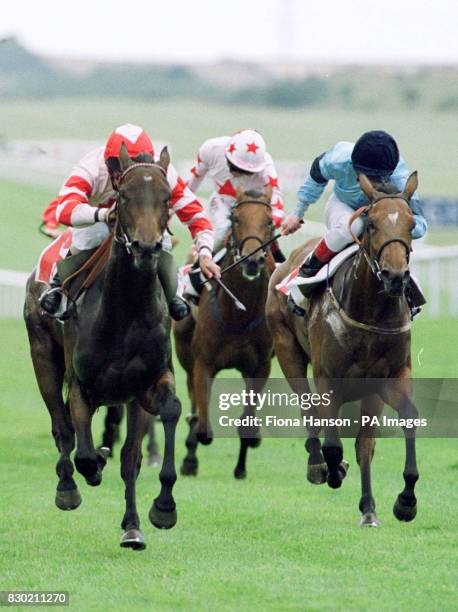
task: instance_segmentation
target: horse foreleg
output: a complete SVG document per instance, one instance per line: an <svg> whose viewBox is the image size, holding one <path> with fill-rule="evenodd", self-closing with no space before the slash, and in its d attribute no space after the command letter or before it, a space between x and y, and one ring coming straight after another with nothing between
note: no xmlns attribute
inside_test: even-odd
<svg viewBox="0 0 458 612"><path fill-rule="evenodd" d="M187 372L187 380L188 392L191 402L191 414L187 416L186 420L189 426L189 430L185 442L187 453L183 460L180 471L182 475L191 475L196 476L198 471L198 461L196 453L198 444L196 432L197 416L197 411L193 387L193 380L192 369L191 372Z"/></svg>
<svg viewBox="0 0 458 612"><path fill-rule="evenodd" d="M275 352L283 372L293 392L300 396L304 393L311 393L307 377L307 369L309 361L309 357L302 348L290 328L281 321L277 321L275 325L270 325L273 336ZM308 436L305 443L305 448L308 453L307 478L312 484L322 484L326 481L328 469L321 450L321 443L319 438L320 428L312 426L307 426ZM307 412L307 416L314 416L314 408Z"/></svg>
<svg viewBox="0 0 458 612"><path fill-rule="evenodd" d="M125 484L125 490L126 510L121 525L124 532L121 538L120 544L122 547L131 548L138 550L144 549L146 545L143 535L140 529L140 522L136 506L136 482L141 466L142 455L141 448L143 438L147 430L150 416L142 407L138 402L131 402L127 408L127 431L126 440L121 451L121 476Z"/></svg>
<svg viewBox="0 0 458 612"><path fill-rule="evenodd" d="M109 449L109 457L113 457L113 446L119 439L119 430L124 411L123 405L106 406L106 414L104 422L104 429L102 437L102 442L100 448L105 448Z"/></svg>
<svg viewBox="0 0 458 612"><path fill-rule="evenodd" d="M158 445L156 437L155 426L156 422L154 417L150 416L150 421L148 427L148 443L147 447L148 455L148 466L155 467L160 467L162 459L160 454Z"/></svg>
<svg viewBox="0 0 458 612"><path fill-rule="evenodd" d="M213 435L209 421L208 414L209 394L214 374L210 367L202 359L198 358L194 364L193 373L193 383L194 395L197 408L198 418L195 426L195 430L197 441L204 445L208 445L212 443L213 439Z"/></svg>
<svg viewBox="0 0 458 612"><path fill-rule="evenodd" d="M162 466L159 476L161 484L161 490L159 495L154 501L149 513L150 522L158 528L170 528L174 526L177 520L176 505L172 494L172 490L177 477L175 467L175 435L176 427L181 411L181 404L175 393L174 376L170 370L161 376L157 384L153 400L153 413L158 410L164 429L164 454Z"/></svg>
<svg viewBox="0 0 458 612"><path fill-rule="evenodd" d="M261 442L259 427L252 425L248 426L240 426L238 430L240 441L240 447L238 460L234 472L235 478L242 479L246 477L246 460L248 448L255 448L259 446ZM243 373L247 392L253 391L256 393L261 393L270 374L271 364L270 358L263 363L252 373L252 377L248 377L247 373ZM256 412L256 404L251 404L246 406L241 416L242 419L246 417L254 417Z"/></svg>
<svg viewBox="0 0 458 612"><path fill-rule="evenodd" d="M416 447L415 443L416 427L407 428L403 428L405 439L406 456L403 474L405 485L403 491L398 495L392 511L398 520L408 522L414 519L417 513L417 502L415 494L415 486L419 476L416 460ZM385 385L383 392L383 398L385 402L397 411L401 419L418 419L418 410L410 398L411 392L410 370L406 368L401 377L396 383Z"/></svg>
<svg viewBox="0 0 458 612"><path fill-rule="evenodd" d="M334 425L329 424L324 426L324 430L325 438L322 447L322 451L328 468L327 481L328 485L332 488L339 488L347 473L348 465L343 459L343 448L338 427ZM341 403L340 399L333 394L326 379L317 379L317 389L320 395L328 394L332 398L329 405L321 404L319 410L319 417L329 422L338 418Z"/></svg>
<svg viewBox="0 0 458 612"><path fill-rule="evenodd" d="M362 494L359 505L362 516L360 522L360 527L367 526L375 527L379 525L379 521L375 511L375 501L372 494L371 479L371 463L375 448L375 429L370 423L361 427L355 442L356 458L360 468ZM361 416L375 417L379 417L383 409L383 402L378 395L372 395L361 400Z"/></svg>
<svg viewBox="0 0 458 612"><path fill-rule="evenodd" d="M72 420L76 435L77 443L77 448L74 460L77 469L85 478L88 485L95 486L101 485L102 477L102 471L106 463L106 455L101 451L96 452L94 446L91 428L92 420L94 409L90 407L88 402L84 396L77 381L74 379L71 383L69 393L69 401Z"/></svg>

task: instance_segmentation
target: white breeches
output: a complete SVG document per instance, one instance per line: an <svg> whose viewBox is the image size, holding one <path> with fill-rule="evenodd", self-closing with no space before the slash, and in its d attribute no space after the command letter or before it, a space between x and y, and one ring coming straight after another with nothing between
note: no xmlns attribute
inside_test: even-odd
<svg viewBox="0 0 458 612"><path fill-rule="evenodd" d="M329 249L334 252L339 252L347 245L353 241L348 226L348 222L352 214L355 212L353 208L339 200L333 192L326 205L325 210L325 219L327 230L324 237L325 242ZM362 232L364 228L364 221L359 216L352 224L352 230L358 237Z"/></svg>
<svg viewBox="0 0 458 612"><path fill-rule="evenodd" d="M72 240L71 253L75 254L81 251L92 249L100 245L109 235L109 227L103 222L98 222L94 224L83 228L72 228ZM167 231L163 235L162 242L164 250L171 251L172 247L171 238Z"/></svg>

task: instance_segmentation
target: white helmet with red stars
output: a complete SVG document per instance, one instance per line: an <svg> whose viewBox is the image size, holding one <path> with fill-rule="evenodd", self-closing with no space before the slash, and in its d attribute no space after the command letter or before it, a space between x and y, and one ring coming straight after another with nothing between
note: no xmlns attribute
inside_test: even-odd
<svg viewBox="0 0 458 612"><path fill-rule="evenodd" d="M226 157L233 165L245 171L254 173L261 172L264 168L266 164L266 145L264 139L257 131L250 129L245 129L238 132L232 136L226 148Z"/></svg>

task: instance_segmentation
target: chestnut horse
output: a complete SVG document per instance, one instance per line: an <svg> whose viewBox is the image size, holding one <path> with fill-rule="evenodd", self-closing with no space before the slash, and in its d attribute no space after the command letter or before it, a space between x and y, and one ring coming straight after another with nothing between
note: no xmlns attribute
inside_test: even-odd
<svg viewBox="0 0 458 612"><path fill-rule="evenodd" d="M262 391L270 372L272 353L272 340L266 325L265 314L265 304L270 273L267 263L274 267L272 255L261 250L224 275L224 282L233 293L242 299L246 307L245 313L237 309L232 299L220 288L204 290L201 296L195 321L192 315L182 321L173 323L177 356L186 373L192 413L188 419L190 429L186 440L187 452L181 468L182 475L196 475L198 468L196 453L198 442L205 445L211 444L213 438L208 418L210 388L212 379L223 369L236 368L245 380L247 390ZM263 194L238 190L236 203L231 212L231 233L229 237L227 252L222 263L223 268L254 250L272 237L273 223L270 203L271 188ZM240 442L240 453L233 475L238 479L245 478L247 449L260 445L259 428L239 428ZM256 406L248 406L242 416L254 415Z"/></svg>
<svg viewBox="0 0 458 612"><path fill-rule="evenodd" d="M360 184L370 203L352 216L351 222L357 214L367 213L367 222L357 255L346 262L329 281L329 286L318 287L310 298L308 313L305 318L297 317L288 310L285 296L276 291L275 286L302 262L316 241L310 241L293 252L287 262L278 268L272 276L266 308L268 324L273 337L275 350L283 372L296 393L308 390L307 367L310 361L318 393L332 392L330 406L319 406L318 417L335 420L343 403L361 399L361 415L379 416L385 403L395 409L401 418L417 418L417 410L411 399L411 358L410 315L404 292L409 276L409 259L411 248L411 231L414 225L413 215L408 203L417 186L417 173L412 173L402 194L390 186L384 186L384 192L377 191L367 177L360 175ZM328 425L324 427L324 442L322 447L319 438L319 428L309 430L306 448L309 454L308 479L318 485L326 480L331 488L339 488L345 475L342 445L337 427ZM378 522L371 486L371 462L375 446L375 429L370 422L361 428L356 440L356 455L361 474L362 495L359 506L362 516L360 525L376 526ZM416 515L415 483L418 479L415 449L415 429L404 429L406 444L406 458L404 472L405 487L396 500L393 511L398 520L411 521ZM357 379L377 379L369 394L357 384Z"/></svg>
<svg viewBox="0 0 458 612"><path fill-rule="evenodd" d="M162 248L162 236L167 226L170 191L166 173L171 160L165 148L158 162L133 163L123 145L120 156L121 175L113 227L113 239L108 261L103 271L78 302L76 312L66 321L62 329L58 322L43 316L38 303L40 287L32 275L28 282L24 314L28 332L33 363L40 391L51 416L54 439L60 455L56 468L59 480L56 495L56 505L64 511L79 507L81 497L73 477L73 464L70 456L74 448L75 432L77 445L74 464L90 486L100 485L106 458L94 449L91 427L92 418L97 406L127 404L127 437L121 453L121 475L125 484L126 509L122 523L121 546L137 549L146 548L137 512L135 484L141 465L141 444L151 414L160 414L165 434L164 461L160 472L161 490L149 512L150 521L158 528L170 528L176 524L176 508L172 493L176 477L174 458L175 431L181 408L175 390L171 359L170 320L162 289L157 274L158 258ZM68 403L63 400L64 380L68 387Z"/></svg>

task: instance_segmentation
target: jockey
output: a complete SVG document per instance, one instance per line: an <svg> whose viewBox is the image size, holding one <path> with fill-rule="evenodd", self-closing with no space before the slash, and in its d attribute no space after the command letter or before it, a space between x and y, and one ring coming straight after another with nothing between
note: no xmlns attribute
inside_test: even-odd
<svg viewBox="0 0 458 612"><path fill-rule="evenodd" d="M285 214L281 190L279 186L277 172L271 156L266 150L266 145L264 139L257 131L250 129L244 129L231 136L216 137L205 141L199 149L196 165L191 169L188 186L195 194L207 173L216 189L210 197L210 215L215 231L215 247L217 251L223 246L226 235L230 227L230 212L236 201L238 186L245 191L251 190L261 192L267 187L272 187L271 205L274 223L276 227L280 226ZM275 242L271 251L276 260L284 261L284 257Z"/></svg>
<svg viewBox="0 0 458 612"><path fill-rule="evenodd" d="M145 161L145 157L154 159L154 149L151 139L142 128L131 124L125 124L114 130L105 145L93 150L83 157L64 184L59 193L56 211L56 222L73 227L71 254L97 247L109 236L108 217L115 200L118 183L121 176L119 155L122 144L126 146L130 158L136 161ZM167 178L172 191L170 202L170 213L176 212L178 217L189 229L198 249L200 270L209 278L219 275L219 267L212 261L213 243L213 228L200 203L178 175L174 167L170 164L167 171ZM158 273L169 308L170 315L176 320L180 320L189 314L189 306L182 298L177 296L177 269L171 252L171 241L166 231L163 240L163 248L159 261ZM50 288L40 298L41 307L50 315L55 315L60 305L62 297L59 278L55 277Z"/></svg>
<svg viewBox="0 0 458 612"><path fill-rule="evenodd" d="M303 217L309 205L317 201L323 192L329 180L335 180L333 193L326 204L325 215L327 232L307 257L299 272L301 276L312 277L341 250L353 241L348 225L348 221L355 210L367 203L367 198L359 186L358 175L363 172L376 188L388 180L401 192L404 188L410 173L405 161L400 157L398 147L393 137L383 131L371 131L363 134L355 144L350 142L340 142L314 160L308 176L298 193L298 202L295 212L284 221L282 228L283 235L288 235L299 229ZM415 193L410 202L415 221L412 238L420 238L426 233L427 225L417 196ZM360 235L364 228L364 220L358 217L352 224L352 230L355 235Z"/></svg>

